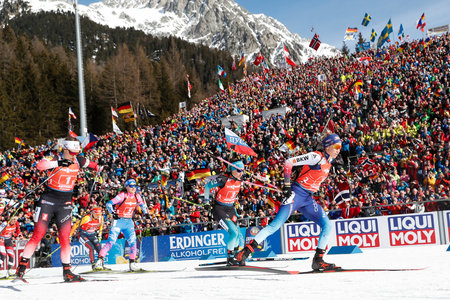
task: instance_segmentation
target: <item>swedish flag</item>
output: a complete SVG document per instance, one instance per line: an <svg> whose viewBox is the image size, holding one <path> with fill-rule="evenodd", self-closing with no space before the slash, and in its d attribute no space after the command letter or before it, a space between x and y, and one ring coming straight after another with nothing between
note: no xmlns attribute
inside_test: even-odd
<svg viewBox="0 0 450 300"><path fill-rule="evenodd" d="M371 16L369 14L365 13L365 15L362 21L362 25L364 26L367 26L371 20Z"/></svg>
<svg viewBox="0 0 450 300"><path fill-rule="evenodd" d="M373 28L372 30L370 40L371 42L375 42L375 40L377 36L377 34Z"/></svg>
<svg viewBox="0 0 450 300"><path fill-rule="evenodd" d="M389 34L393 32L391 21L391 19L390 18L387 24L381 33L378 41L377 45L379 48L382 47L385 42L389 40Z"/></svg>

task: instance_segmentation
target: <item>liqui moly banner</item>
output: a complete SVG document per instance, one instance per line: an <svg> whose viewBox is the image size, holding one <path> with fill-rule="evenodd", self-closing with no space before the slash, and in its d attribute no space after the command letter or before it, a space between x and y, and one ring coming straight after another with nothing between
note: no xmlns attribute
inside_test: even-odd
<svg viewBox="0 0 450 300"><path fill-rule="evenodd" d="M337 242L337 246L357 246L361 248L369 248L380 247L380 238L378 222L377 218L366 218L362 219L358 219L340 220L335 222L335 226Z"/></svg>
<svg viewBox="0 0 450 300"><path fill-rule="evenodd" d="M388 223L390 246L406 246L413 245L436 244L437 235L433 214L429 213L424 214L408 215L388 216Z"/></svg>
<svg viewBox="0 0 450 300"><path fill-rule="evenodd" d="M311 251L316 249L318 243L318 239L321 231L320 227L316 224L312 222L304 222L306 223L285 224L285 233L284 231L285 239L285 248L287 253L293 252L306 251Z"/></svg>

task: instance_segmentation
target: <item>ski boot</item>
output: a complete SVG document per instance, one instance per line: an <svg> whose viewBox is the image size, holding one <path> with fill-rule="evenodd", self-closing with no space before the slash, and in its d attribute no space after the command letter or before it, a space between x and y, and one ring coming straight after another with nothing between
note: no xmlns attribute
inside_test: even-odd
<svg viewBox="0 0 450 300"><path fill-rule="evenodd" d="M232 266L239 265L239 261L235 257L238 252L238 248L235 248L235 250L228 250L227 253L227 261L226 265L228 266Z"/></svg>
<svg viewBox="0 0 450 300"><path fill-rule="evenodd" d="M100 256L99 256L96 263L94 264L93 269L94 270L98 271L103 270L105 270L104 263L104 258Z"/></svg>
<svg viewBox="0 0 450 300"><path fill-rule="evenodd" d="M130 259L129 262L129 268L131 272L139 271L140 269L137 264L136 265L135 259Z"/></svg>
<svg viewBox="0 0 450 300"><path fill-rule="evenodd" d="M237 253L236 257L235 257L238 262L240 266L245 266L246 259L248 258L250 254L254 252L258 247L258 243L255 240L251 240L251 242L245 246L242 250Z"/></svg>
<svg viewBox="0 0 450 300"><path fill-rule="evenodd" d="M316 251L315 255L313 259L312 265L312 269L315 271L319 271L336 270L340 269L340 267L338 267L334 264L332 263L328 263L323 260L323 255L324 257L325 250L317 248Z"/></svg>
<svg viewBox="0 0 450 300"><path fill-rule="evenodd" d="M23 279L23 277L25 273L27 264L28 264L29 260L29 258L26 258L22 257L16 270L16 272L15 274L17 278Z"/></svg>
<svg viewBox="0 0 450 300"><path fill-rule="evenodd" d="M84 279L79 275L72 273L70 264L63 264L63 277L65 282L77 282L84 281Z"/></svg>

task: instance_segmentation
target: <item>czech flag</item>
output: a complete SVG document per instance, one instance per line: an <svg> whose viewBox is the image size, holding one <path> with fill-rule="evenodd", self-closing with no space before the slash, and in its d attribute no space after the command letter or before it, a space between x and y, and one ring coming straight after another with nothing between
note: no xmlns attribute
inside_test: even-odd
<svg viewBox="0 0 450 300"><path fill-rule="evenodd" d="M257 154L246 144L244 140L243 140L232 131L226 128L225 129L225 135L227 147L231 150L241 154L253 156L257 157Z"/></svg>

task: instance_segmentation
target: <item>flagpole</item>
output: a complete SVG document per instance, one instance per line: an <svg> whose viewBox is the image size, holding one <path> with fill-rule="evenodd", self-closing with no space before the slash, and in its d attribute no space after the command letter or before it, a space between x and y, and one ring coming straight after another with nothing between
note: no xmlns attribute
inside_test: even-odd
<svg viewBox="0 0 450 300"><path fill-rule="evenodd" d="M87 126L86 110L85 99L85 92L83 70L83 62L81 40L81 36L80 23L78 11L78 0L74 0L75 17L76 37L77 58L78 76L79 97L80 113L80 136L86 137L88 131Z"/></svg>

